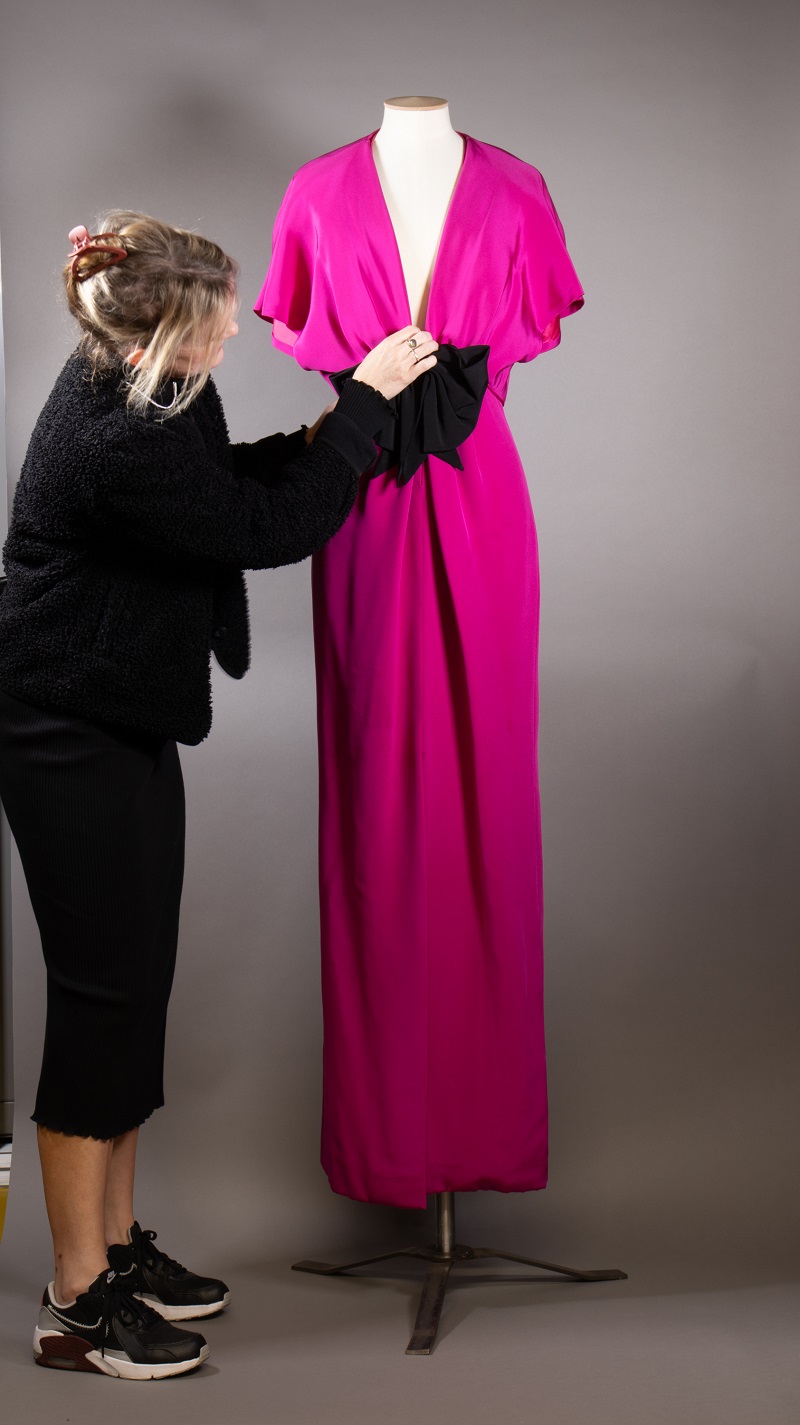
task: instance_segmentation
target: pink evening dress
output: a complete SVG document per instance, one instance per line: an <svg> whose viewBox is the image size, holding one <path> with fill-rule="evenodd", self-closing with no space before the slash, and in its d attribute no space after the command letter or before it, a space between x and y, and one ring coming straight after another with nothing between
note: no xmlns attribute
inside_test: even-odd
<svg viewBox="0 0 800 1425"><path fill-rule="evenodd" d="M543 1004L543 907L538 755L539 578L536 531L525 473L503 409L511 368L559 345L561 318L582 308L584 293L567 250L563 227L540 171L503 149L463 133L464 155L439 239L424 326L440 344L489 344L489 382L475 430L458 449L463 472L431 455L402 486L393 471L362 480L356 506L342 529L312 559L312 583L319 749L319 871L324 1032L322 1162L333 1190L359 1200L423 1209L428 1192L484 1189L520 1191L545 1187L547 1176L547 1101ZM371 150L376 131L305 163L291 179L274 222L271 263L254 311L272 324L272 342L305 369L327 375L355 365L384 337L412 322L399 249Z"/></svg>

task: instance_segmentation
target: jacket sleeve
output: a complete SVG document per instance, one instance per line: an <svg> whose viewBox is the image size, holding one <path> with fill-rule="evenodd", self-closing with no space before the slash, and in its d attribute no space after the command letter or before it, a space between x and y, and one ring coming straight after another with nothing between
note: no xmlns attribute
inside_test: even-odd
<svg viewBox="0 0 800 1425"><path fill-rule="evenodd" d="M379 430L392 406L382 394L366 383L350 378L345 382L333 412L329 413L321 424L315 438L327 440L362 473L374 459L377 449L371 436ZM289 435L278 433L252 443L237 443L231 446L235 473L259 480L265 484L271 483L279 476L284 464L306 449L305 426Z"/></svg>
<svg viewBox="0 0 800 1425"><path fill-rule="evenodd" d="M246 477L258 480L264 484L270 484L279 477L283 468L290 460L303 453L307 443L305 439L305 426L287 435L279 432L250 443L239 442L230 445L234 472L237 477Z"/></svg>
<svg viewBox="0 0 800 1425"><path fill-rule="evenodd" d="M88 487L89 521L95 535L168 563L178 562L205 569L278 567L302 560L326 543L345 521L355 501L360 474L375 460L376 446L365 428L377 430L381 422L378 392L356 381L357 391L323 421L313 441L275 470L281 447L266 441L265 469L272 469L269 485L248 476L237 477L211 457L195 425L178 417L162 422L140 420L99 431L85 455L90 464Z"/></svg>

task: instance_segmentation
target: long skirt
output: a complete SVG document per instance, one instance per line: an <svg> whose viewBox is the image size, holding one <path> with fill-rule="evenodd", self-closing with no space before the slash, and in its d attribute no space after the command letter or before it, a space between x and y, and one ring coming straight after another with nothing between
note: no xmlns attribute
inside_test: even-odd
<svg viewBox="0 0 800 1425"><path fill-rule="evenodd" d="M320 896L324 1027L322 1161L334 1190L357 1199L413 1208L425 1207L427 1193L474 1190L528 1191L547 1182L547 1106L543 998L543 912L541 826L537 760L539 587L537 536L525 473L498 400L488 395L475 433L459 449L463 473L430 455L409 483L399 487L393 473L363 483L354 511L342 529L312 558L320 763Z"/></svg>
<svg viewBox="0 0 800 1425"><path fill-rule="evenodd" d="M166 1017L175 964L184 861L184 789L176 742L35 706L0 691L0 798L17 844L41 938L47 973L47 1008L43 1060L32 1119L51 1130L108 1140L137 1126L163 1103L163 1064Z"/></svg>

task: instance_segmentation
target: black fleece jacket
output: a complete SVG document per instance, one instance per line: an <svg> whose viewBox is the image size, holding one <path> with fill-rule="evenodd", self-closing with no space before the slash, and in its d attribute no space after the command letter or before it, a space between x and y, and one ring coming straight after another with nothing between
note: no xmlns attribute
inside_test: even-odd
<svg viewBox="0 0 800 1425"><path fill-rule="evenodd" d="M113 725L141 730L192 745L206 737L211 725L210 652L232 677L242 677L249 665L250 641L243 569L275 567L300 561L322 546L344 523L354 503L360 476L376 459L375 435L389 405L373 387L351 379L310 444L302 430L271 435L251 444L231 444L219 395L211 379L185 412L166 419L157 409L138 415L126 408L122 367L95 377L79 349L67 360L36 423L18 484L3 557L8 582L0 600L0 688L26 701ZM169 401L171 386L158 399Z"/></svg>

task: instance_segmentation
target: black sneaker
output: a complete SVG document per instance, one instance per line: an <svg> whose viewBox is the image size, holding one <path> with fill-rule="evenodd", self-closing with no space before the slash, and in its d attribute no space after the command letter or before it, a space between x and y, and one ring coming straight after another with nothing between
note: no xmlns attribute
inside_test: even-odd
<svg viewBox="0 0 800 1425"><path fill-rule="evenodd" d="M198 1276L154 1246L155 1232L141 1230L137 1221L128 1229L129 1243L109 1246L107 1254L110 1266L117 1272L127 1291L146 1303L164 1318L171 1321L208 1317L222 1311L230 1303L231 1293L222 1281Z"/></svg>
<svg viewBox="0 0 800 1425"><path fill-rule="evenodd" d="M209 1348L202 1335L170 1326L156 1313L121 1287L116 1273L112 1270L100 1274L70 1306L59 1307L54 1299L52 1282L45 1290L34 1338L34 1358L39 1365L56 1368L92 1372L128 1379L151 1379L175 1376L195 1369L209 1356Z"/></svg>

